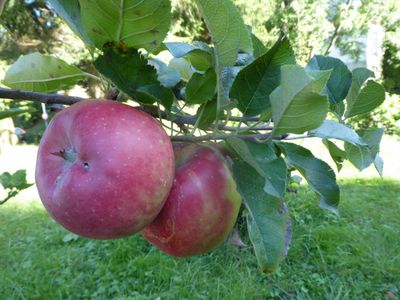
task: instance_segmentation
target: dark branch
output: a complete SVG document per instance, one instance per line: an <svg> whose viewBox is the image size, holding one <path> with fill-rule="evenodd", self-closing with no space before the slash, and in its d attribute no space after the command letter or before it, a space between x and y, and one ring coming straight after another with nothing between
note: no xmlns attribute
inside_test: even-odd
<svg viewBox="0 0 400 300"><path fill-rule="evenodd" d="M271 137L271 133L266 133L268 134L251 134L247 135L239 134L212 134L200 136L175 136L171 137L172 142L173 141L179 141L184 142L186 141L191 142L195 142L215 140L225 140L233 137L256 142L261 142L265 141ZM288 135L280 135L278 136L274 136L273 139L276 140L281 140L285 139Z"/></svg>
<svg viewBox="0 0 400 300"><path fill-rule="evenodd" d="M0 98L12 99L20 101L27 100L39 102L47 104L58 104L71 105L75 103L84 100L86 98L67 96L55 94L50 94L28 91L18 90L14 89L0 88ZM197 120L195 116L174 115L170 119L165 111L161 111L161 116L163 119L170 120L179 125L185 125L183 124L194 125ZM229 121L240 122L258 122L260 119L256 117L234 117L230 116ZM156 107L150 106L142 106L138 108L150 114L155 117L158 117L159 115ZM252 130L263 130L265 129L252 128ZM239 131L247 130L245 128L240 128ZM226 129L222 127L218 129ZM266 128L265 130L271 130Z"/></svg>
<svg viewBox="0 0 400 300"><path fill-rule="evenodd" d="M77 102L84 100L84 98L68 96L61 95L55 94L50 94L42 93L27 91L12 89L0 88L0 98L12 99L20 101L27 100L41 102L47 104L60 104L71 105Z"/></svg>

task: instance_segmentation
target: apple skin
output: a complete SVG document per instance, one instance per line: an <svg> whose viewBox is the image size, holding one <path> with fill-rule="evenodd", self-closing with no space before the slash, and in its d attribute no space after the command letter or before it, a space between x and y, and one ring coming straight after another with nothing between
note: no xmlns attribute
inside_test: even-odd
<svg viewBox="0 0 400 300"><path fill-rule="evenodd" d="M241 197L237 191L236 184L222 154L216 148L190 143L173 143L176 163L175 179L171 191L165 204L157 218L141 232L145 239L161 250L173 256L184 257L198 255L212 250L224 241L235 224L241 203Z"/></svg>
<svg viewBox="0 0 400 300"><path fill-rule="evenodd" d="M82 236L97 239L110 239L124 237L138 232L158 215L169 193L174 177L174 155L172 145L169 138L159 123L149 115L127 105L108 100L84 100L58 113L51 122L41 140L36 161L36 183L41 200L52 217L68 230Z"/></svg>

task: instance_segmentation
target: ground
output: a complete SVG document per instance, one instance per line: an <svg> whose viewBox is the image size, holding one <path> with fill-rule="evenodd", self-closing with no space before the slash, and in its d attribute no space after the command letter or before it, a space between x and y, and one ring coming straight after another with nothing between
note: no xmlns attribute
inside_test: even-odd
<svg viewBox="0 0 400 300"><path fill-rule="evenodd" d="M287 198L293 220L294 238L287 258L275 274L269 276L259 273L251 247L241 249L225 244L209 254L187 259L177 259L167 256L151 246L139 235L115 241L95 241L77 237L69 233L50 219L40 202L33 187L0 208L0 299L380 299L400 297L400 220L400 176L396 173L400 168L396 155L400 149L397 139L385 138L382 151L387 166L385 179L379 179L372 168L358 175L347 165L339 178L343 193L339 217L318 208L317 197L303 184L297 194L290 193ZM36 148L31 146L9 148L0 158L0 171L28 168L29 180L33 180L34 159ZM310 146L317 156L325 155L318 145L311 142Z"/></svg>

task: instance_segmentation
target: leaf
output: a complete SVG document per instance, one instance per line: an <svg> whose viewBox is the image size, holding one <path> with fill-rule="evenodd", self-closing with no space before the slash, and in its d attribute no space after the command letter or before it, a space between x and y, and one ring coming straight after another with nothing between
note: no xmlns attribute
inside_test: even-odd
<svg viewBox="0 0 400 300"><path fill-rule="evenodd" d="M207 102L211 100L215 94L216 88L216 82L217 80L215 70L211 68L204 74L195 73L189 81L186 87L185 99L187 104L202 104Z"/></svg>
<svg viewBox="0 0 400 300"><path fill-rule="evenodd" d="M264 178L258 174L254 172L253 168L241 160L235 160L233 166L233 173L238 186L238 189L242 196L248 212L247 221L249 236L254 248L258 263L261 270L266 273L274 272L277 268L281 260L285 257L287 250L286 240L288 232L289 217L287 208L281 199L270 195L264 192Z"/></svg>
<svg viewBox="0 0 400 300"><path fill-rule="evenodd" d="M343 101L347 94L351 85L352 81L352 76L346 65L340 60L336 58L324 56L316 55L311 60L306 67L307 70L333 70L325 89L325 94L328 95L331 104L337 104Z"/></svg>
<svg viewBox="0 0 400 300"><path fill-rule="evenodd" d="M255 58L259 58L259 57L264 55L267 51L267 49L262 42L255 34L251 34L252 43L253 47L253 54Z"/></svg>
<svg viewBox="0 0 400 300"><path fill-rule="evenodd" d="M34 184L31 184L27 183L26 174L26 170L19 170L12 174L11 174L7 172L2 173L0 176L0 184L4 187L2 188L11 190L15 189L19 191L26 189L33 185Z"/></svg>
<svg viewBox="0 0 400 300"><path fill-rule="evenodd" d="M358 96L363 85L369 78L373 78L375 77L374 72L373 72L366 68L357 68L352 71L352 83L350 89L346 98L347 102L351 103L355 102Z"/></svg>
<svg viewBox="0 0 400 300"><path fill-rule="evenodd" d="M375 158L374 163L375 168L381 177L383 176L384 164L383 158L378 154Z"/></svg>
<svg viewBox="0 0 400 300"><path fill-rule="evenodd" d="M276 197L283 197L285 193L286 189L288 171L287 166L283 158L279 157L269 162L265 163L262 167L265 173L265 181L264 190L266 193Z"/></svg>
<svg viewBox="0 0 400 300"><path fill-rule="evenodd" d="M320 207L331 211L337 214L337 209L340 199L340 189L336 182L336 176L334 172L327 163L314 157L312 153L307 149L295 144L289 143L277 143L277 145L283 152L288 162L298 170L307 181L310 186L320 197Z"/></svg>
<svg viewBox="0 0 400 300"><path fill-rule="evenodd" d="M31 113L36 111L36 109L32 108L13 108L1 111L0 112L0 120L3 119L13 117L23 113Z"/></svg>
<svg viewBox="0 0 400 300"><path fill-rule="evenodd" d="M171 4L169 0L128 0L122 1L96 0L79 0L81 7L81 12L82 22L86 32L97 48L102 49L105 44L110 42L123 43L126 47L143 48L149 51L158 48L161 43L164 39L169 29L171 20Z"/></svg>
<svg viewBox="0 0 400 300"><path fill-rule="evenodd" d="M234 66L234 67L224 67L220 74L220 84L224 93L223 97L225 98L229 98L229 94L231 90L232 84L233 86L234 81L238 74L243 68L243 67Z"/></svg>
<svg viewBox="0 0 400 300"><path fill-rule="evenodd" d="M356 146L349 143L345 143L344 145L345 147L345 151L348 159L357 169L361 171L363 170L373 163L374 160L372 156L371 151L368 146Z"/></svg>
<svg viewBox="0 0 400 300"><path fill-rule="evenodd" d="M169 89L161 85L158 80L156 71L136 49L128 49L126 53L119 52L118 50L110 47L104 48L104 55L99 56L94 63L94 64L98 71L108 78L122 91L137 101L146 104L151 104L156 101L168 108L172 105L173 97L173 92Z"/></svg>
<svg viewBox="0 0 400 300"><path fill-rule="evenodd" d="M354 130L344 125L332 120L325 120L320 127L314 130L308 132L309 136L319 137L323 139L336 139L348 142L355 145L365 146L366 144Z"/></svg>
<svg viewBox="0 0 400 300"><path fill-rule="evenodd" d="M139 100L140 99L148 99L142 101L149 103L158 102L162 104L166 109L168 111L170 111L174 100L175 96L172 90L164 87L157 83L158 84L147 85L139 87L136 94Z"/></svg>
<svg viewBox="0 0 400 300"><path fill-rule="evenodd" d="M210 127L216 118L217 110L217 101L218 100L214 99L213 100L201 105L197 111L196 116L200 121L199 122L199 128L204 129L206 129Z"/></svg>
<svg viewBox="0 0 400 300"><path fill-rule="evenodd" d="M230 93L230 97L238 101L238 109L246 116L254 116L266 111L271 106L270 101L270 95L280 82L281 66L287 64L295 64L295 57L287 37L281 36L272 48L268 52L240 71L234 82Z"/></svg>
<svg viewBox="0 0 400 300"><path fill-rule="evenodd" d="M11 88L39 92L53 92L75 85L80 80L84 79L86 75L81 70L74 66L69 65L62 60L54 57L43 55L39 53L33 53L21 57L10 67L6 73L3 84Z"/></svg>
<svg viewBox="0 0 400 300"><path fill-rule="evenodd" d="M319 86L301 67L295 66L283 66L281 69L281 83L270 96L274 123L274 135L289 133L293 133L300 134L316 128L320 126L326 117L328 110L328 102L327 97L315 93L314 89Z"/></svg>
<svg viewBox="0 0 400 300"><path fill-rule="evenodd" d="M348 157L346 157L346 152L338 147L336 144L326 139L323 139L323 143L326 147L328 150L331 157L335 163L337 167L338 171L339 171L342 169L344 160Z"/></svg>
<svg viewBox="0 0 400 300"><path fill-rule="evenodd" d="M267 143L261 144L243 140L238 138L230 138L226 140L228 146L234 150L240 158L250 166L261 176L265 178L264 191L272 196L283 197L286 188L287 174L288 173L287 166L284 160L277 156L271 145Z"/></svg>
<svg viewBox="0 0 400 300"><path fill-rule="evenodd" d="M347 109L345 115L347 119L356 115L367 113L373 110L384 102L385 98L385 91L382 85L370 79L366 84L361 90L356 98L351 97L347 99Z"/></svg>
<svg viewBox="0 0 400 300"><path fill-rule="evenodd" d="M375 156L379 153L380 149L380 144L383 137L384 132L384 128L370 128L368 129L363 129L357 130L357 132L367 144L371 151L371 155L375 158Z"/></svg>
<svg viewBox="0 0 400 300"><path fill-rule="evenodd" d="M56 12L79 37L87 44L91 46L94 46L93 42L90 39L84 29L82 24L80 8L79 0L49 0L47 1Z"/></svg>
<svg viewBox="0 0 400 300"><path fill-rule="evenodd" d="M179 83L180 79L180 74L178 71L174 70L165 64L163 61L156 59L153 58L148 61L148 64L152 66L156 69L158 77L158 80L163 86L171 88L175 86Z"/></svg>
<svg viewBox="0 0 400 300"><path fill-rule="evenodd" d="M239 50L250 52L252 51L252 43L248 31L238 10L230 0L216 0L212 1L206 0L195 0L195 2L198 6L202 16L204 19L208 29L210 31L215 48L215 58L219 67L232 66L235 64L236 58Z"/></svg>
<svg viewBox="0 0 400 300"><path fill-rule="evenodd" d="M169 63L168 67L173 70L177 71L179 73L182 80L188 82L192 76L195 72L192 67L190 63L184 58L173 58Z"/></svg>
<svg viewBox="0 0 400 300"><path fill-rule="evenodd" d="M220 81L221 73L224 67L234 66L237 56L239 50L247 52L252 52L252 42L247 28L238 10L230 0L216 0L212 1L206 0L194 0L198 7L210 33L214 44L214 49L215 67L217 75L217 85L218 89L217 108L218 112L229 104L229 99L225 96L227 93Z"/></svg>
<svg viewBox="0 0 400 300"><path fill-rule="evenodd" d="M212 65L212 51L207 44L199 42L194 42L194 44L176 43L164 43L164 44L171 54L176 58L187 57L190 62L193 66L195 68L200 71L205 71L209 69Z"/></svg>
<svg viewBox="0 0 400 300"><path fill-rule="evenodd" d="M362 140L368 145L361 147L357 147L348 143L345 143L345 149L347 156L349 160L355 167L361 171L369 166L374 162L376 157L379 152L380 143L384 133L383 129L377 128L372 128L370 129L358 130L357 133L361 136Z"/></svg>
<svg viewBox="0 0 400 300"><path fill-rule="evenodd" d="M259 165L249 148L245 141L239 138L233 137L232 138L228 138L226 141L228 145L232 148L239 157L255 170L256 170L259 175L264 177L265 176L264 171Z"/></svg>

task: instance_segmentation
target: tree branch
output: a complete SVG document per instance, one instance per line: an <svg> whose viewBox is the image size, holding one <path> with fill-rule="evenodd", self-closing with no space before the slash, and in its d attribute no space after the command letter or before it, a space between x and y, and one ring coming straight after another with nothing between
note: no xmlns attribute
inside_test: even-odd
<svg viewBox="0 0 400 300"><path fill-rule="evenodd" d="M212 134L200 136L177 136L171 137L172 142L173 141L190 142L195 142L215 140L225 140L229 138L233 138L233 137L256 142L262 142L270 138L271 137L271 133L266 133L268 134L251 134L247 135L239 134ZM286 139L288 135L284 134L286 135L274 136L273 139L277 140L281 140Z"/></svg>
<svg viewBox="0 0 400 300"><path fill-rule="evenodd" d="M28 100L32 101L41 102L47 104L60 104L71 105L77 102L84 100L84 98L68 96L61 95L55 94L49 94L36 92L19 90L13 89L0 88L0 98L5 98L20 101Z"/></svg>
<svg viewBox="0 0 400 300"><path fill-rule="evenodd" d="M68 96L55 94L50 94L28 91L4 88L0 88L0 98L12 99L13 100L22 101L26 100L39 102L47 104L58 104L71 105L75 103L86 99L85 98ZM173 115L171 119L175 123L179 125L185 125L183 124L194 125L196 122L197 118L194 116L177 115ZM260 119L257 117L230 117L228 121L239 122L258 122ZM156 107L148 106L141 106L138 108L152 115L153 116L158 117L158 112ZM165 111L161 111L161 115L162 119L171 120ZM269 130L271 129L257 128L252 128L252 130ZM223 125L218 129L225 129ZM246 128L242 128L239 130L246 130Z"/></svg>

